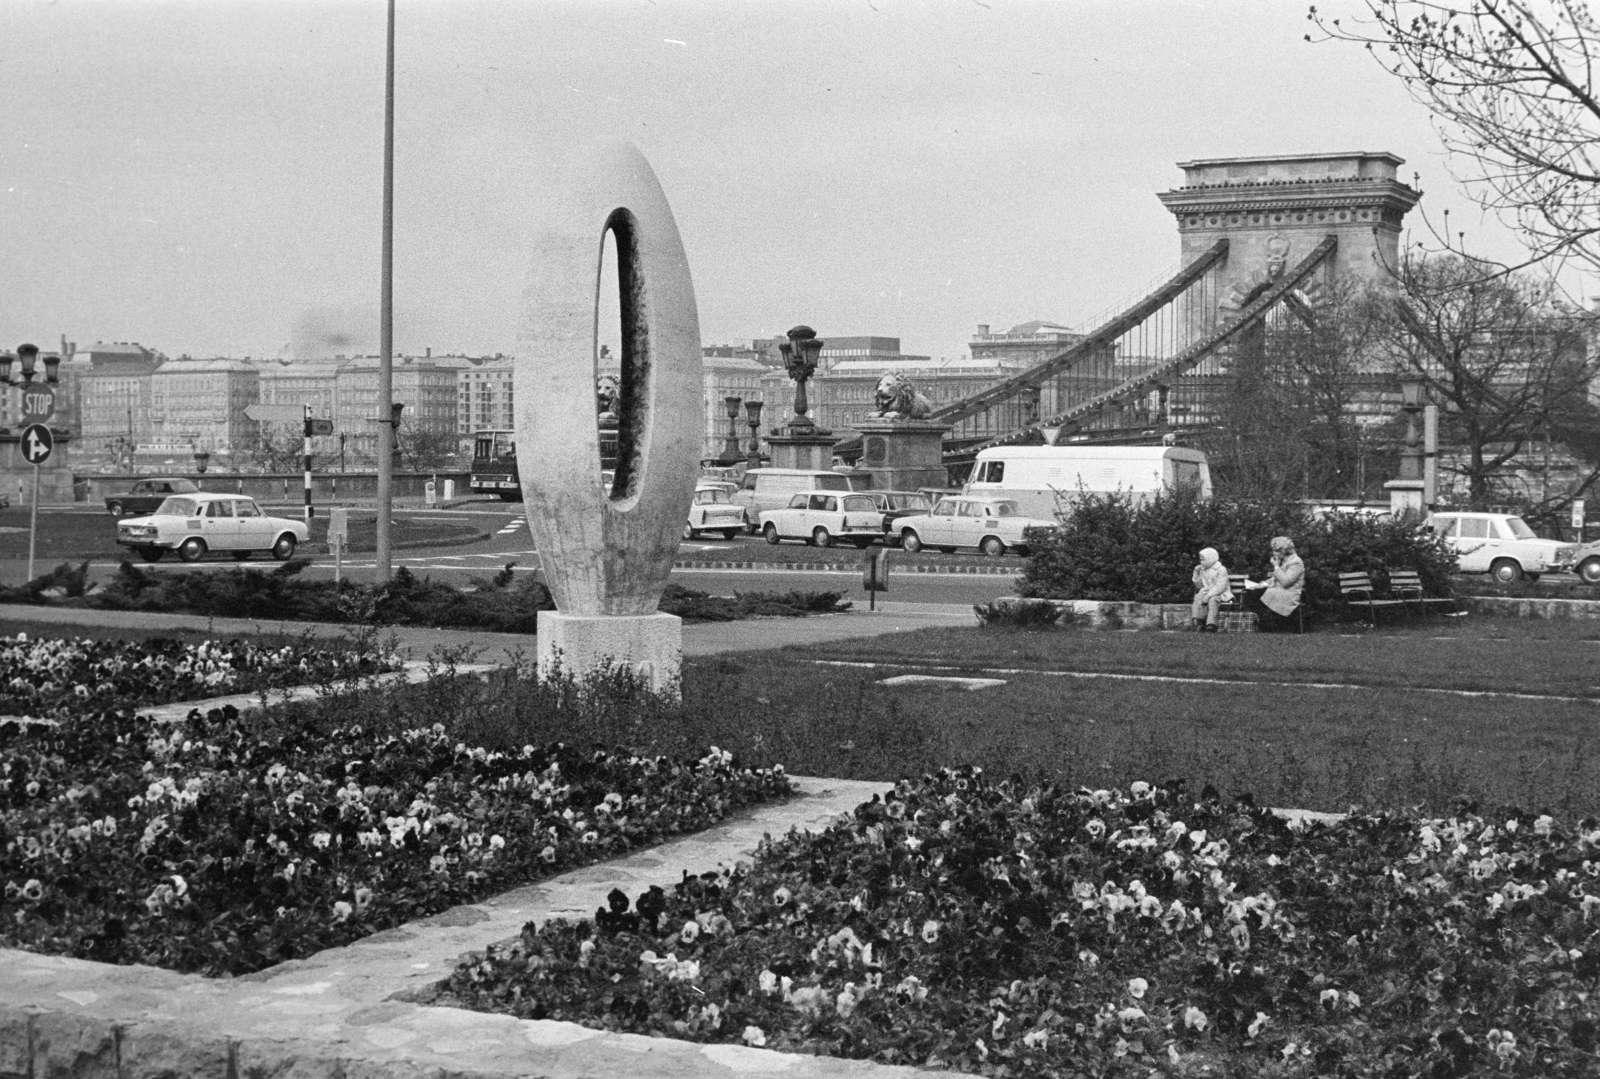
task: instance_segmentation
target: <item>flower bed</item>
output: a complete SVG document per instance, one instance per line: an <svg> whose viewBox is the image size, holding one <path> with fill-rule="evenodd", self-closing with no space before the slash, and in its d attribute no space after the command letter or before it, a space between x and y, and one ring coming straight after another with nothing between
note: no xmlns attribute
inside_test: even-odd
<svg viewBox="0 0 1600 1079"><path fill-rule="evenodd" d="M37 718L115 707L136 707L351 678L398 669L399 657L378 654L369 648L339 649L302 643L268 648L243 640L189 644L162 638L140 641L30 639L25 634L0 638L0 715L21 715Z"/></svg>
<svg viewBox="0 0 1600 1079"><path fill-rule="evenodd" d="M555 744L506 753L468 747L447 736L443 726L380 734L355 726L323 732L285 720L280 708L244 716L227 707L158 726L125 710L73 716L54 726L0 727L0 945L116 963L141 963L206 974L243 974L311 953L526 882L713 824L741 805L782 796L790 789L782 770L747 771L718 749L691 763Z"/></svg>
<svg viewBox="0 0 1600 1079"><path fill-rule="evenodd" d="M764 844L752 865L631 898L616 890L591 922L528 927L516 944L470 960L439 986L433 1002L615 1029L1009 1076L1149 1075L1304 1076L1594 1075L1599 1067L1596 1025L1600 1002L1600 827L1593 819L1569 829L1542 815L1352 816L1337 824L1289 822L1244 800L1233 804L1136 783L1128 793L988 784L972 770L949 771L898 787L819 835L794 835Z"/></svg>

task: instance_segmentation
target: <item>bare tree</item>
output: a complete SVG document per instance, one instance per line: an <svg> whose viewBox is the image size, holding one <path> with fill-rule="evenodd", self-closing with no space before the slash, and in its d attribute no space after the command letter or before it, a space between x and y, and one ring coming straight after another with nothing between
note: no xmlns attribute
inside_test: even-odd
<svg viewBox="0 0 1600 1079"><path fill-rule="evenodd" d="M421 428L402 425L396 428L396 449L403 467L413 471L425 471L447 467L453 464L459 451L459 436L453 432L432 428Z"/></svg>
<svg viewBox="0 0 1600 1079"><path fill-rule="evenodd" d="M1328 38L1363 43L1384 68L1403 81L1415 99L1433 111L1441 138L1459 166L1456 174L1482 206L1509 215L1525 234L1533 256L1524 264L1575 256L1600 269L1600 106L1593 65L1600 60L1600 30L1587 0L1366 0L1371 17L1351 23L1325 17L1313 7L1309 17Z"/></svg>
<svg viewBox="0 0 1600 1079"><path fill-rule="evenodd" d="M297 426L264 423L260 425L256 446L246 454L251 464L269 473L296 473L302 471L305 463L303 434ZM326 471L331 465L334 456L317 449L323 439L314 439L313 444L312 466L315 471Z"/></svg>
<svg viewBox="0 0 1600 1079"><path fill-rule="evenodd" d="M1496 266L1459 257L1407 254L1395 272L1397 288L1374 297L1375 310L1384 326L1382 346L1397 373L1420 374L1441 410L1441 443L1457 449L1455 470L1466 487L1472 508L1485 508L1496 500L1496 481L1533 447L1559 438L1587 469L1577 487L1530 508L1549 510L1568 503L1600 478L1599 414L1589 400L1591 384L1600 376L1600 358L1586 347L1593 330L1593 315L1561 306L1542 289L1519 275L1507 276Z"/></svg>

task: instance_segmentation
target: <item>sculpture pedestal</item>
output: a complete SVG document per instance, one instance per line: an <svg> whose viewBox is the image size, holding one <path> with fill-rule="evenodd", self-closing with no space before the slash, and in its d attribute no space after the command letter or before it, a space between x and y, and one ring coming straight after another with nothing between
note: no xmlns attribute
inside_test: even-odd
<svg viewBox="0 0 1600 1079"><path fill-rule="evenodd" d="M541 678L546 678L556 668L579 679L607 665L631 667L657 693L678 699L681 692L682 620L666 613L630 616L589 616L564 614L558 611L539 611L536 620L536 667Z"/></svg>
<svg viewBox="0 0 1600 1079"><path fill-rule="evenodd" d="M911 491L924 487L948 487L948 473L942 462L942 439L951 428L946 424L925 420L867 419L854 424L862 439L862 454L857 468L872 474L872 489Z"/></svg>
<svg viewBox="0 0 1600 1079"><path fill-rule="evenodd" d="M781 434L769 436L767 440L771 467L820 471L831 470L833 463L833 449L838 439L832 433L808 425L804 426L791 424Z"/></svg>
<svg viewBox="0 0 1600 1079"><path fill-rule="evenodd" d="M1401 478L1386 482L1384 486L1389 493L1391 500L1391 514L1396 520L1408 515L1418 520L1426 516L1427 510L1423 502L1425 485L1423 480Z"/></svg>

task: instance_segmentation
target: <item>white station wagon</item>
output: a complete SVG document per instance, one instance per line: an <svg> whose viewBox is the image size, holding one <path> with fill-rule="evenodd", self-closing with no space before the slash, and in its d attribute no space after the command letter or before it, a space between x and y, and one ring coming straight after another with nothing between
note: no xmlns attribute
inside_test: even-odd
<svg viewBox="0 0 1600 1079"><path fill-rule="evenodd" d="M915 552L930 546L949 554L959 547L976 547L985 555L1000 556L1010 549L1026 550L1025 531L1030 528L1056 528L1057 521L1023 516L1016 502L1008 499L990 499L955 497L940 499L929 513L902 517L891 523L891 532L906 551Z"/></svg>
<svg viewBox="0 0 1600 1079"><path fill-rule="evenodd" d="M798 539L819 547L831 547L836 540L848 540L861 549L884 537L883 512L872 495L823 490L810 490L794 494L785 508L760 512L759 527L768 544L776 544L785 539Z"/></svg>
<svg viewBox="0 0 1600 1079"><path fill-rule="evenodd" d="M176 550L181 561L197 562L209 551L227 551L237 560L247 559L252 551L268 552L282 562L292 557L298 544L309 540L309 527L302 521L265 515L251 497L204 492L169 496L150 516L122 519L118 524L116 543L136 550L145 561L157 562L170 550Z"/></svg>

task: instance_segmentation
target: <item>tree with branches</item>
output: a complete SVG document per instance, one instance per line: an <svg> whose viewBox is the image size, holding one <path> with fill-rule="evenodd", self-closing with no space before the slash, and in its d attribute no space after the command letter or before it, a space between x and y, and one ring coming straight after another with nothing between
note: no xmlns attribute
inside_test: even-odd
<svg viewBox="0 0 1600 1079"><path fill-rule="evenodd" d="M1591 401L1591 387L1600 376L1600 355L1587 347L1595 332L1594 315L1554 301L1544 288L1521 275L1505 275L1498 266L1453 255L1406 254L1395 271L1395 287L1374 292L1374 313L1382 328L1380 344L1396 374L1420 375L1441 412L1441 444L1455 450L1446 461L1467 491L1470 508L1483 509L1506 497L1499 485L1507 472L1526 462L1529 450L1560 442L1584 470L1575 489L1545 494L1528 509L1535 515L1557 511L1579 497L1600 477L1600 414Z"/></svg>
<svg viewBox="0 0 1600 1079"><path fill-rule="evenodd" d="M1434 115L1442 141L1460 167L1452 169L1480 205L1506 215L1520 227L1532 255L1519 268L1546 260L1578 258L1600 269L1600 104L1594 66L1600 59L1600 30L1588 0L1365 0L1371 18L1349 22L1327 17L1311 7L1310 18L1328 38L1360 43ZM1446 236L1445 245L1464 255Z"/></svg>

